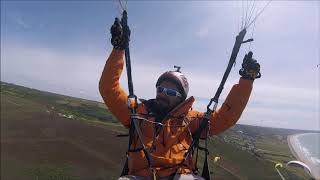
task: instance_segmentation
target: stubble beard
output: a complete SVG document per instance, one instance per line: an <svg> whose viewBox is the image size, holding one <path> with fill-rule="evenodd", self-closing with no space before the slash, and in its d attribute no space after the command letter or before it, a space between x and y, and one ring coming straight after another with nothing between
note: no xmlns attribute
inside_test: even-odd
<svg viewBox="0 0 320 180"><path fill-rule="evenodd" d="M167 99L161 98L156 98L156 102L158 111L161 113L168 113L170 109L169 106L169 101Z"/></svg>

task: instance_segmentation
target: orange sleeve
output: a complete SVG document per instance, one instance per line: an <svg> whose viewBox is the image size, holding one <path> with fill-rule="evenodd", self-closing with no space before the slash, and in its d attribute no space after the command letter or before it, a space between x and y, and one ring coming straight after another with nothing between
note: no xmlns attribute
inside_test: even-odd
<svg viewBox="0 0 320 180"><path fill-rule="evenodd" d="M226 99L220 108L214 113L212 115L210 118L210 129L209 134L212 135L216 135L222 132L236 124L236 123L239 119L249 99L251 93L253 82L254 81L250 80L240 79L238 84L234 85L228 95Z"/></svg>
<svg viewBox="0 0 320 180"><path fill-rule="evenodd" d="M130 113L127 104L127 95L125 91L121 87L119 81L121 74L123 70L124 63L123 59L124 55L124 50L117 50L113 49L106 63L99 82L99 90L102 97L105 103L109 109L113 114L124 126L129 127L130 122L129 117L130 119Z"/></svg>
<svg viewBox="0 0 320 180"><path fill-rule="evenodd" d="M240 79L238 84L234 85L228 95L225 101L220 108L213 113L210 117L210 123L209 121L210 127L209 134L210 136L219 134L220 133L233 126L239 119L249 99L251 93L253 81L249 80ZM194 133L199 126L204 113L199 112L195 111L191 111L190 115L197 119L191 123L191 131Z"/></svg>

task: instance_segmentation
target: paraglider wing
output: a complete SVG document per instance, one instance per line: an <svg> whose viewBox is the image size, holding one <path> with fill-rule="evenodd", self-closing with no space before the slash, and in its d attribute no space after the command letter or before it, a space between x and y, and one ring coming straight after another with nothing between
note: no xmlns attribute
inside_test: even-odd
<svg viewBox="0 0 320 180"><path fill-rule="evenodd" d="M290 161L286 164L287 168L289 166L297 167L301 167L304 168L311 176L311 169L304 163L300 161Z"/></svg>

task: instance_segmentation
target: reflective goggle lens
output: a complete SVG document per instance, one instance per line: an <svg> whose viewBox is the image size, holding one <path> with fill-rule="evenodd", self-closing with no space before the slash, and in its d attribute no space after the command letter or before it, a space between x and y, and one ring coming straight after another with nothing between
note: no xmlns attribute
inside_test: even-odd
<svg viewBox="0 0 320 180"><path fill-rule="evenodd" d="M157 92L160 93L164 93L168 96L181 97L181 95L178 91L171 89L166 88L159 86L157 88Z"/></svg>

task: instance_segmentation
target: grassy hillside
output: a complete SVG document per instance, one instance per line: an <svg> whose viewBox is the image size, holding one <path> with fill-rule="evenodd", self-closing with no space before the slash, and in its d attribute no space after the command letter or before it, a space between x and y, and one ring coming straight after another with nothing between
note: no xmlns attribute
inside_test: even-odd
<svg viewBox="0 0 320 180"><path fill-rule="evenodd" d="M33 179L86 179L90 180L107 179L116 179L121 171L127 144L127 138L116 137L117 134L127 132L117 121L108 110L103 103L49 93L2 82L1 87L1 179L5 180L18 179L24 180ZM274 168L275 163L279 162L283 163L293 159L286 142L286 136L291 133L278 133L273 129L255 127L251 126L238 125L224 133L211 139L209 145L211 151L210 156L210 166L214 179L280 179ZM294 179L307 179L303 171L299 169L283 169L284 176ZM213 163L212 159L217 156L221 158L217 163ZM203 158L203 154L200 154L200 162Z"/></svg>
<svg viewBox="0 0 320 180"><path fill-rule="evenodd" d="M47 108L55 109L55 111L67 114L72 114L76 118L80 118L93 120L97 120L105 122L117 122L113 115L109 113L106 109L105 105L102 103L76 98L61 95L42 91L37 90L15 85L5 83L1 83L1 93L18 97L25 99L48 106Z"/></svg>

